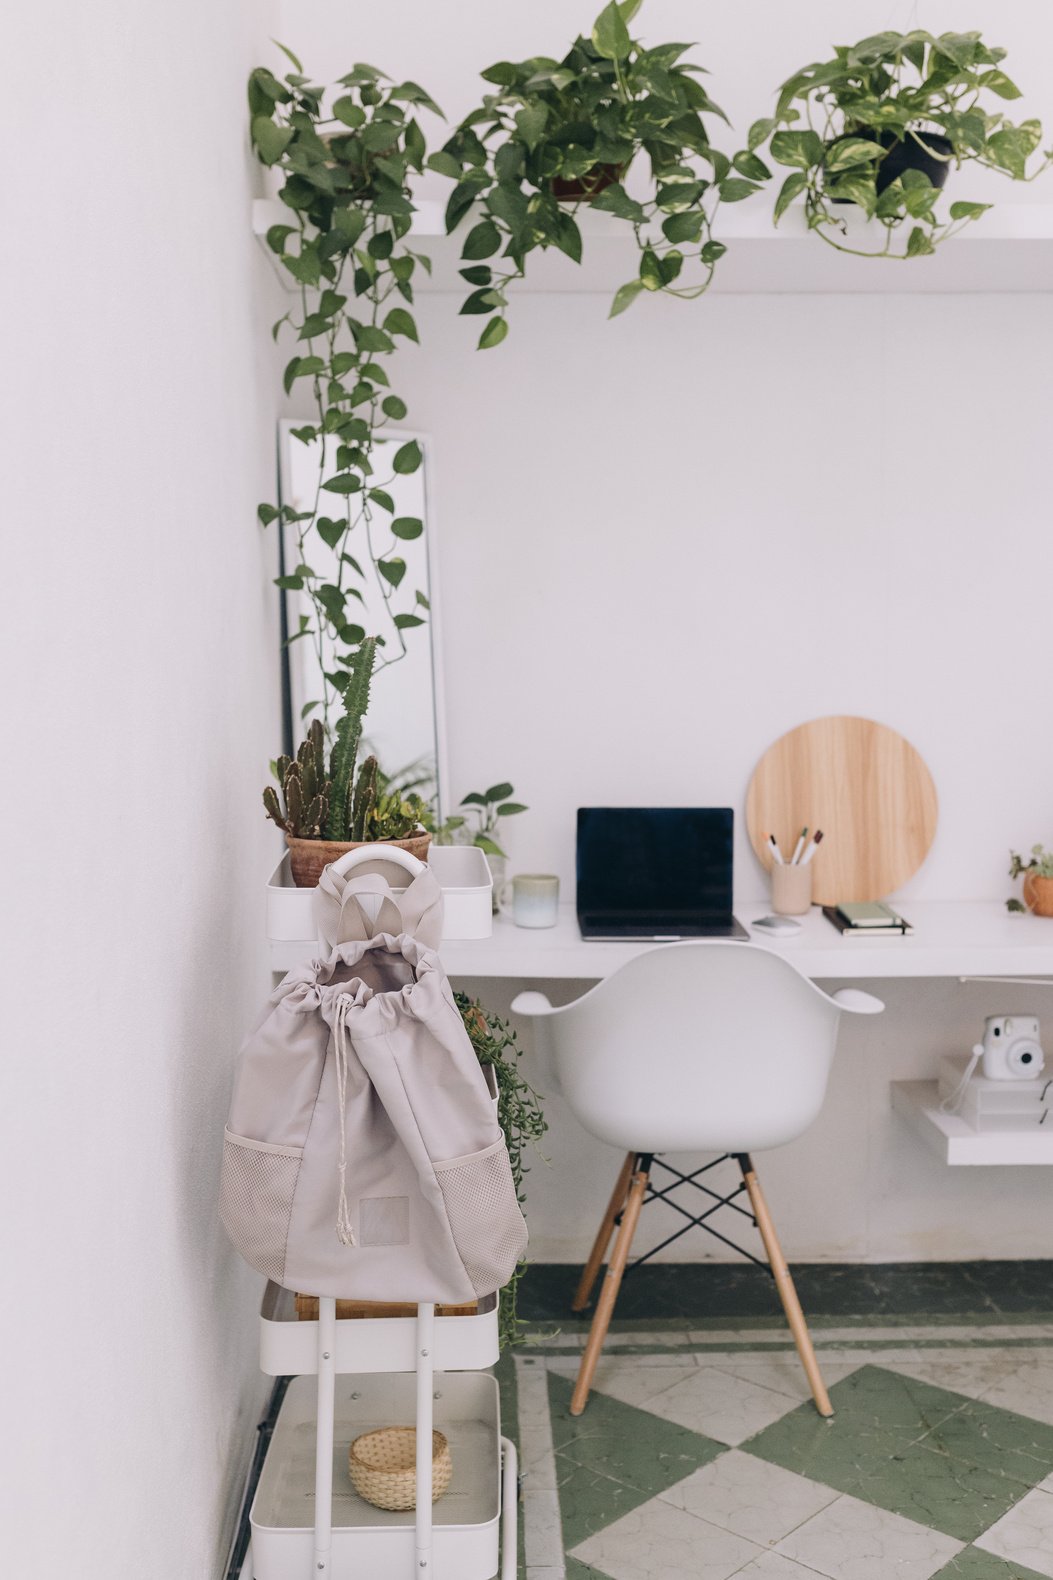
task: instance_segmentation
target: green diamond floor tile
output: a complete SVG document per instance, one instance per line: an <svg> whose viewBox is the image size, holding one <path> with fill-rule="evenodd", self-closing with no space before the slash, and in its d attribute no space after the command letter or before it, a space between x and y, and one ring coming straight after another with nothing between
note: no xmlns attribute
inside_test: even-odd
<svg viewBox="0 0 1053 1580"><path fill-rule="evenodd" d="M830 1422L819 1419L810 1405L802 1405L740 1446L742 1450L962 1541L973 1541L1006 1513L1053 1465L1053 1430L882 1368L867 1365L829 1390L836 1414ZM1037 1456L1049 1432L1049 1455L1044 1464Z"/></svg>
<svg viewBox="0 0 1053 1580"><path fill-rule="evenodd" d="M567 1556L565 1560L565 1570L566 1580L609 1580L609 1578L593 1567L571 1556Z"/></svg>
<svg viewBox="0 0 1053 1580"><path fill-rule="evenodd" d="M1018 1564L982 1551L969 1546L933 1576L930 1580L1049 1580L1046 1576ZM568 1567L567 1574L569 1580L572 1572Z"/></svg>
<svg viewBox="0 0 1053 1580"><path fill-rule="evenodd" d="M996 1473L1019 1481L1029 1488L1039 1484L1053 1469L1053 1426L982 1401L969 1401L964 1408L939 1423L924 1439L926 1445L957 1459L984 1466Z"/></svg>
<svg viewBox="0 0 1053 1580"><path fill-rule="evenodd" d="M651 1497L659 1493L726 1451L726 1446L692 1430L594 1391L582 1417L570 1417L571 1380L550 1372L549 1376L553 1445L557 1455Z"/></svg>
<svg viewBox="0 0 1053 1580"><path fill-rule="evenodd" d="M564 1547L567 1551L647 1501L650 1495L556 1453L555 1466Z"/></svg>
<svg viewBox="0 0 1053 1580"><path fill-rule="evenodd" d="M883 1470L868 1475L854 1490L854 1495L963 1541L974 1541L1011 1509L1028 1490L1025 1486L984 1467L967 1464L928 1449L924 1442L908 1447Z"/></svg>

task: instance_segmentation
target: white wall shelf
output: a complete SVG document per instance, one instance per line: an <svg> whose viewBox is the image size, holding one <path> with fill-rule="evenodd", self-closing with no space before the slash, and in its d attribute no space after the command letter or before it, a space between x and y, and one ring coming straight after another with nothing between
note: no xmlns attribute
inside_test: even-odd
<svg viewBox="0 0 1053 1580"><path fill-rule="evenodd" d="M1027 1130L980 1133L958 1115L941 1111L938 1083L934 1081L891 1082L892 1106L941 1161L951 1166L1021 1166L1053 1164L1053 1126L1032 1124Z"/></svg>
<svg viewBox="0 0 1053 1580"><path fill-rule="evenodd" d="M721 211L719 234L730 250L717 268L714 291L736 294L842 294L1015 293L1053 291L1053 205L1037 203L1000 204L938 249L935 256L907 261L865 259L839 253L806 230L801 212L787 213L776 230L767 204L735 206ZM637 274L637 250L630 229L609 215L590 212L576 216L586 242L586 261L580 267L553 249L530 256L528 278L515 286L516 291L606 295ZM414 283L420 293L468 293L458 273L463 226L455 237L445 237L441 202L419 201L412 234L433 260L433 276L421 275ZM258 199L253 202L252 225L263 246L269 226L289 222L289 210L277 199ZM881 246L882 229L852 217L850 230L868 246ZM293 283L279 270L283 285L291 291Z"/></svg>

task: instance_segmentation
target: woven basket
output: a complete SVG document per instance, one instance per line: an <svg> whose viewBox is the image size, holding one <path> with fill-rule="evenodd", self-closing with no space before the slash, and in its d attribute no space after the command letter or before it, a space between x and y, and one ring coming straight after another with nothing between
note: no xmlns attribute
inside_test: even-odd
<svg viewBox="0 0 1053 1580"><path fill-rule="evenodd" d="M351 1443L349 1455L349 1470L352 1483L361 1497L374 1506L391 1511L412 1510L416 1504L416 1429L412 1427L386 1427L363 1434ZM448 1441L442 1432L435 1430L432 1434L432 1456L433 1504L448 1490L452 1473L452 1461Z"/></svg>
<svg viewBox="0 0 1053 1580"><path fill-rule="evenodd" d="M415 1318L418 1313L416 1304L356 1301L336 1298L336 1317L338 1321L384 1318ZM319 1321L319 1304L318 1297L297 1293L294 1298L298 1321ZM478 1301L460 1304L438 1304L435 1309L437 1317L478 1315Z"/></svg>

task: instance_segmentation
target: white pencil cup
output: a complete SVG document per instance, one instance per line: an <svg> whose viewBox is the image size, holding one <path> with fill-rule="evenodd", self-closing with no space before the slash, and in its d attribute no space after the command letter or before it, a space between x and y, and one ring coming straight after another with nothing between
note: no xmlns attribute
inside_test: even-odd
<svg viewBox="0 0 1053 1580"><path fill-rule="evenodd" d="M775 864L770 868L772 909L777 914L794 916L806 914L812 902L812 864Z"/></svg>

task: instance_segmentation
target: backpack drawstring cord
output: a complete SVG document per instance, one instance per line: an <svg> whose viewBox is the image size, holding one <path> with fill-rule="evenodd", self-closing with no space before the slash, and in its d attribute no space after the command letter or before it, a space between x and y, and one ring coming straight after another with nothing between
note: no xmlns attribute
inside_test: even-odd
<svg viewBox="0 0 1053 1580"><path fill-rule="evenodd" d="M356 1245L347 1196L346 1181L346 1102L348 1067L348 1034L345 1017L352 1002L347 995L341 995L337 1001L333 1027L340 1141L338 1170L339 1176L339 1191L336 1230L339 1240L343 1245L351 1247Z"/></svg>

